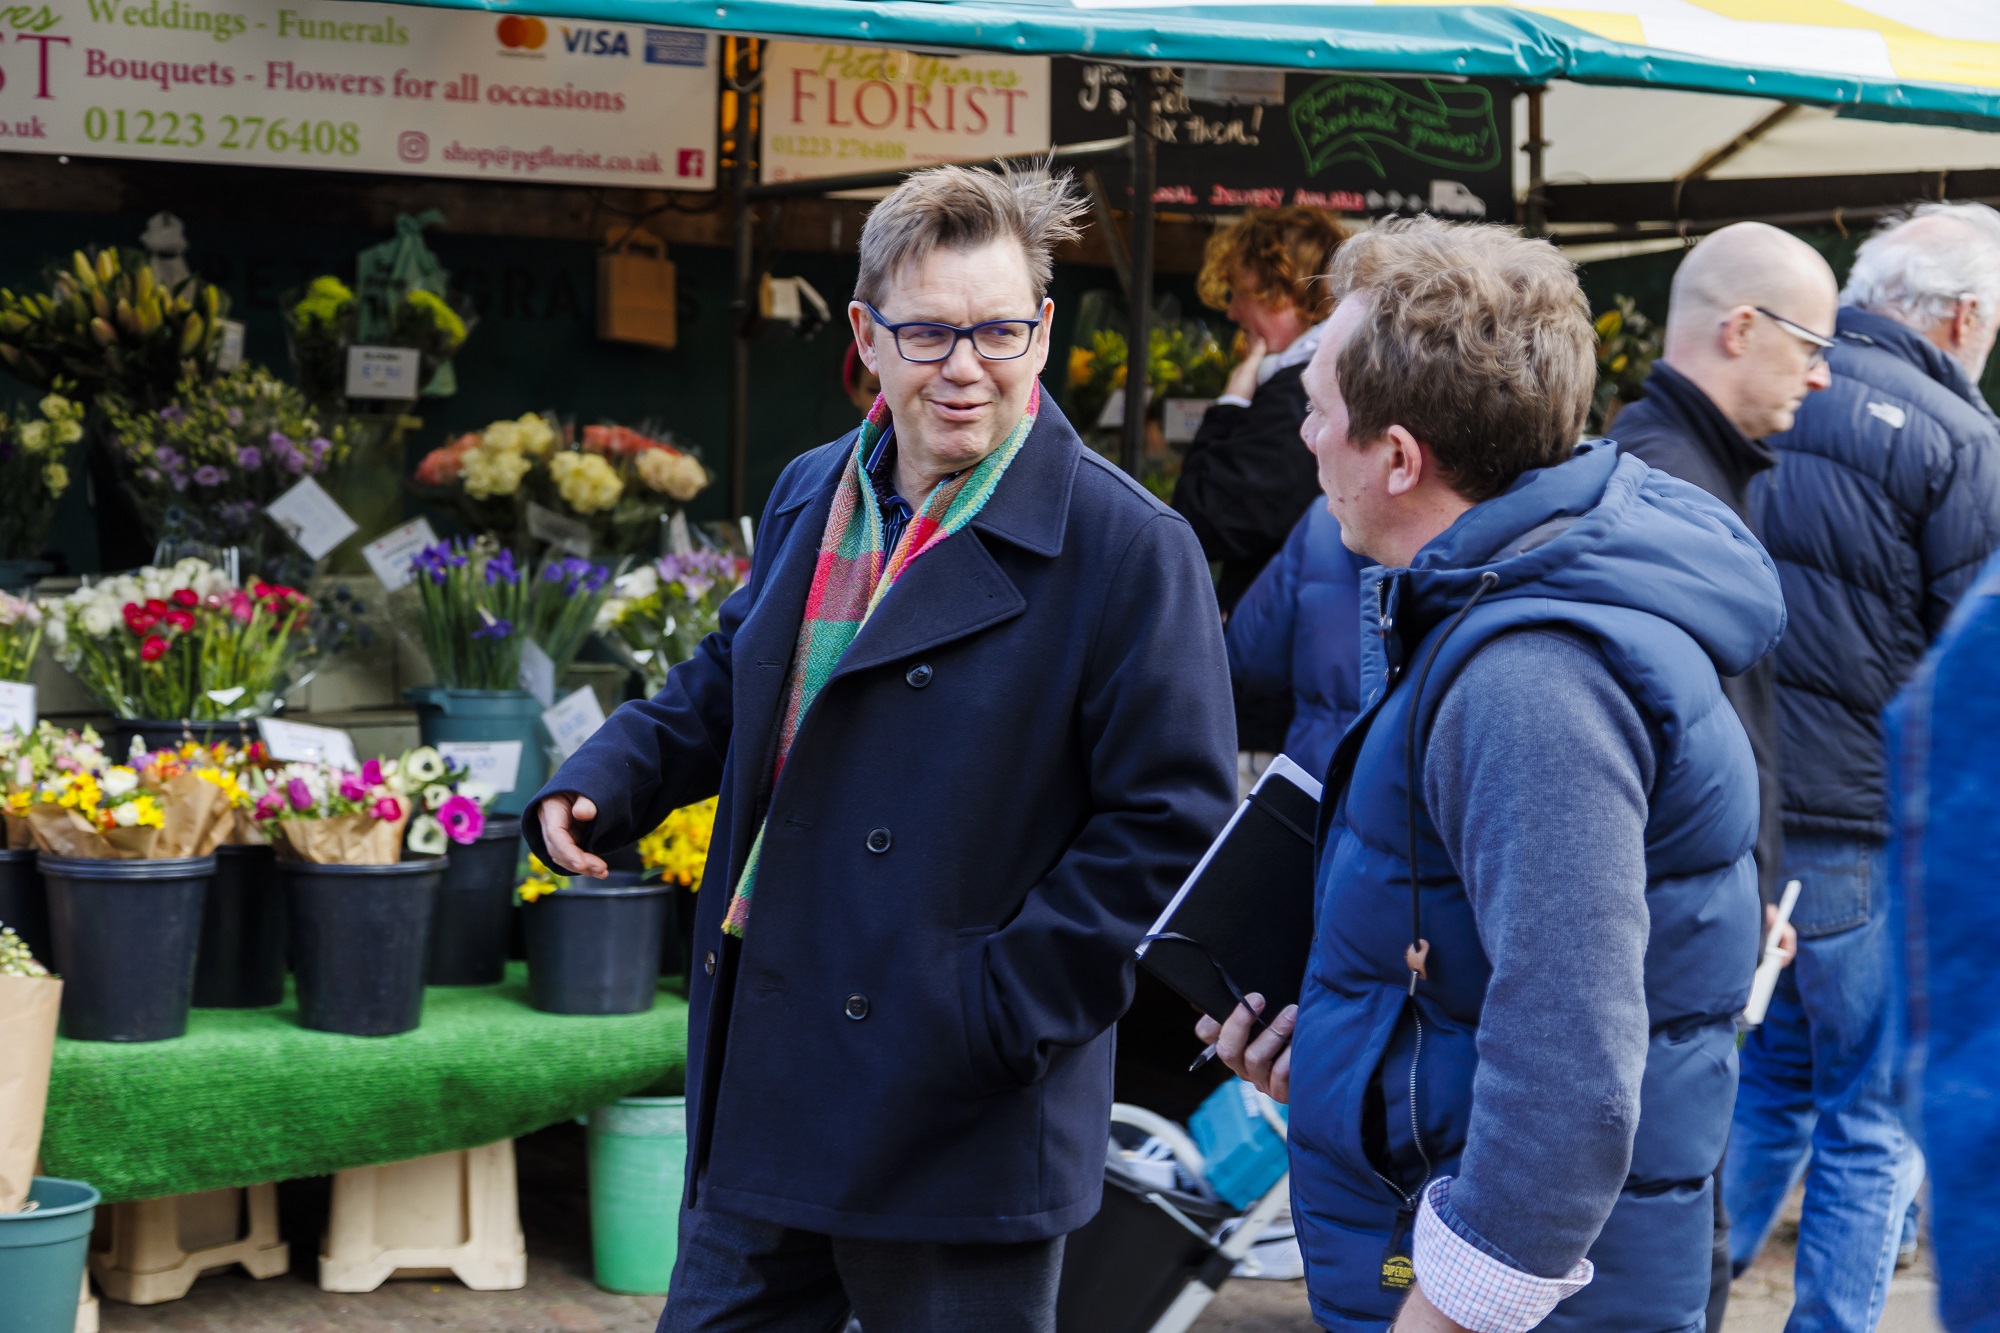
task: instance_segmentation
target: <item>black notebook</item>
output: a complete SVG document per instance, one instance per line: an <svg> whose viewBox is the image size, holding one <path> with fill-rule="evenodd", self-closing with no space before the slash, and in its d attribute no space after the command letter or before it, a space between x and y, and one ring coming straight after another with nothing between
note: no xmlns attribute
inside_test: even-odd
<svg viewBox="0 0 2000 1333"><path fill-rule="evenodd" d="M1286 756L1277 755L1136 950L1142 965L1212 1018L1225 1022L1243 995L1256 991L1266 999L1265 1015L1272 1016L1299 1000L1313 933L1314 841L1322 785Z"/></svg>

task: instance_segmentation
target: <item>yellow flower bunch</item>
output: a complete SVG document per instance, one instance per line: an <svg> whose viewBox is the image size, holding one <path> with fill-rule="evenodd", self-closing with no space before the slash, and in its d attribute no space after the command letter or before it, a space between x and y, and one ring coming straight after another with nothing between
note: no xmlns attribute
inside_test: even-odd
<svg viewBox="0 0 2000 1333"><path fill-rule="evenodd" d="M529 875L516 887L517 900L522 903L530 903L568 886L568 877L557 874L538 858L531 853L529 857L530 866Z"/></svg>
<svg viewBox="0 0 2000 1333"><path fill-rule="evenodd" d="M673 811L658 827L639 841L638 850L646 870L658 871L663 879L687 887L698 887L708 856L719 799L711 799Z"/></svg>
<svg viewBox="0 0 2000 1333"><path fill-rule="evenodd" d="M478 499L515 494L523 477L533 468L534 460L547 454L558 437L547 420L532 412L517 419L497 421L488 426L459 458L459 476L467 494Z"/></svg>
<svg viewBox="0 0 2000 1333"><path fill-rule="evenodd" d="M227 797L232 807L242 809L251 808L254 803L254 796L242 783L235 773L212 767L202 767L194 770L197 777L221 789Z"/></svg>
<svg viewBox="0 0 2000 1333"><path fill-rule="evenodd" d="M676 450L662 449L649 449L639 453L634 460L634 467L641 481L651 490L667 494L673 499L684 502L691 499L708 484L707 472L697 460Z"/></svg>
<svg viewBox="0 0 2000 1333"><path fill-rule="evenodd" d="M563 500L580 515L613 509L622 495L623 483L616 469L600 455L579 451L566 451L555 454L549 461L550 473Z"/></svg>

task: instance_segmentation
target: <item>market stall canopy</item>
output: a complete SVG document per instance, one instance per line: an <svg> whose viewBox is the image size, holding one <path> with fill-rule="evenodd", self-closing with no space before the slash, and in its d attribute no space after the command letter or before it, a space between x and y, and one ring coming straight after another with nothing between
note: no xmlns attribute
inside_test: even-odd
<svg viewBox="0 0 2000 1333"><path fill-rule="evenodd" d="M2000 129L2000 9L1982 0L1575 0L1541 9L1491 1L1442 6L1386 2L1330 4L1299 0L857 0L430 0L431 4L835 42L1085 57L1097 60L1510 79L1537 85L1557 80L1751 96L1841 108L1852 115Z"/></svg>

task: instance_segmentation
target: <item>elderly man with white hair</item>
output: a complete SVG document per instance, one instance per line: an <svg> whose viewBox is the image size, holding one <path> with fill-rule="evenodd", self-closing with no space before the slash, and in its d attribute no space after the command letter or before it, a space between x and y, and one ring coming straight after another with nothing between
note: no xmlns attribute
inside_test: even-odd
<svg viewBox="0 0 2000 1333"><path fill-rule="evenodd" d="M1799 935L1797 964L1782 976L1766 1022L1748 1038L1724 1176L1736 1271L1748 1265L1805 1164L1794 1308L1787 1330L1874 1330L1881 1315L1906 1213L1922 1178L1922 1160L1893 1103L1892 1064L1897 1027L1891 983L1894 940L1886 906L1888 806L1881 712L1909 676L2000 538L2000 424L1976 387L2000 327L2000 214L1980 204L1925 204L1862 244L1842 294L1827 388L1804 399L1791 429L1770 438L1780 460L1756 504L1760 532L1780 571L1790 620L1777 657L1783 776L1784 875L1804 884L1793 922Z"/></svg>

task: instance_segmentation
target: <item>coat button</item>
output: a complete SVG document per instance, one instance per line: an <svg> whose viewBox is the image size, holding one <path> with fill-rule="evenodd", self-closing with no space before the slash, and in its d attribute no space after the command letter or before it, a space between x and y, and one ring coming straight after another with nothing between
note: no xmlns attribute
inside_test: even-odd
<svg viewBox="0 0 2000 1333"><path fill-rule="evenodd" d="M847 1017L855 1021L865 1020L870 1011L870 1002L865 995L857 993L849 996L845 1002L844 1011Z"/></svg>
<svg viewBox="0 0 2000 1333"><path fill-rule="evenodd" d="M716 969L717 959L715 951L709 951L704 954L703 969L706 974L713 975Z"/></svg>
<svg viewBox="0 0 2000 1333"><path fill-rule="evenodd" d="M906 675L906 681L909 686L916 689L921 689L927 686L931 681L934 673L932 667L927 664L921 663L910 668Z"/></svg>
<svg viewBox="0 0 2000 1333"><path fill-rule="evenodd" d="M892 845L892 836L890 830L878 826L867 834L865 845L871 853L880 854L886 853Z"/></svg>

